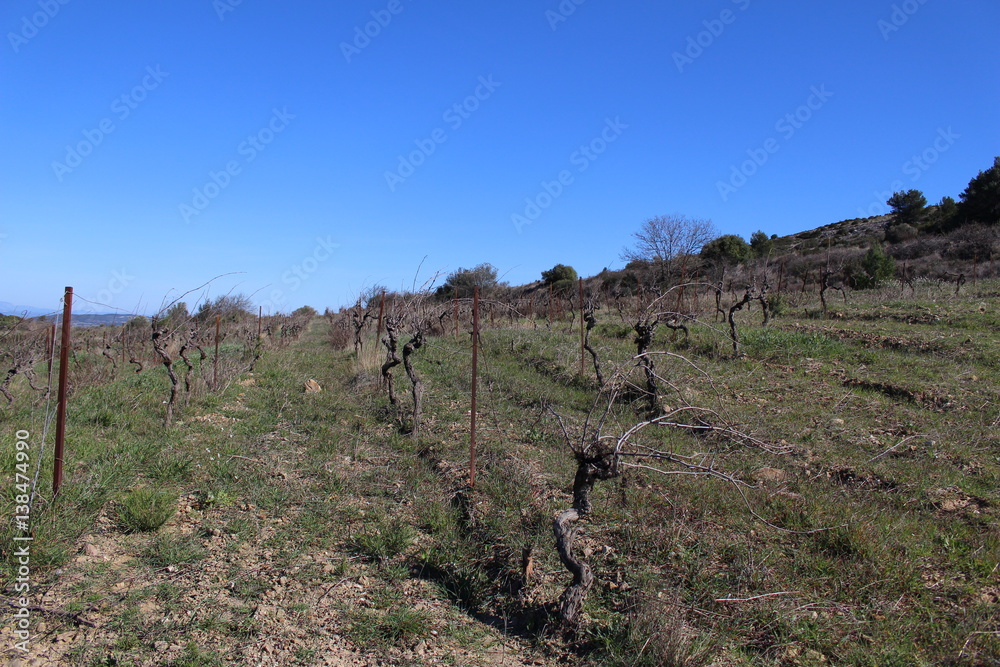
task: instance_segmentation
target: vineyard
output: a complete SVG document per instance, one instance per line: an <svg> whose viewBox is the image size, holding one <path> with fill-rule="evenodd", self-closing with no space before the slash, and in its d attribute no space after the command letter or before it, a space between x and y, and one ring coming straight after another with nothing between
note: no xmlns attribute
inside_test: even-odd
<svg viewBox="0 0 1000 667"><path fill-rule="evenodd" d="M3 515L15 516L16 441L29 432L33 664L135 665L525 665L568 664L667 665L991 665L1000 660L1000 469L997 283L992 277L903 282L856 292L826 273L797 274L783 266L768 274L707 282L695 275L661 292L652 281L601 278L452 294L369 290L352 309L265 318L238 308L135 319L122 326L72 329L65 478L58 496L52 494L49 424L53 409L54 331L47 323L13 322L0 335L6 377L0 385L0 458L8 483ZM14 524L4 522L4 604L15 607ZM12 622L1 631L8 647L16 643Z"/></svg>

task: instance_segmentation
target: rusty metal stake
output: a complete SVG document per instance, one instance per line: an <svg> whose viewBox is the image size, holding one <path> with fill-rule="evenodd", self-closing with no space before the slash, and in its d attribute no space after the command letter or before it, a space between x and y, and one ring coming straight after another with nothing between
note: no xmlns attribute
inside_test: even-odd
<svg viewBox="0 0 1000 667"><path fill-rule="evenodd" d="M62 325L62 331L57 401L57 410L53 475L53 496L57 495L62 485L65 435L66 423L66 402L68 385L69 359L69 353L71 342L71 324L73 293L73 288L68 286L65 289Z"/></svg>
<svg viewBox="0 0 1000 667"><path fill-rule="evenodd" d="M582 376L585 372L585 338L584 305L584 291L582 277L579 280L579 293L580 315L580 336L581 344L580 348L581 352L580 361L580 371Z"/></svg>

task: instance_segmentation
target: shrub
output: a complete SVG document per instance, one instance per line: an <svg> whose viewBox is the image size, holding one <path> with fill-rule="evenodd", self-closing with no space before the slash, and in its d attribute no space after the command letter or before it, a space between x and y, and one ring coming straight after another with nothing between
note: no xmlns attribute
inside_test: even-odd
<svg viewBox="0 0 1000 667"><path fill-rule="evenodd" d="M561 264L557 264L551 269L542 272L541 276L545 284L551 284L555 285L564 281L568 281L574 284L578 279L578 275L573 267Z"/></svg>
<svg viewBox="0 0 1000 667"><path fill-rule="evenodd" d="M880 244L873 244L863 257L848 266L848 278L850 285L853 289L872 289L892 278L895 274L895 260L886 254Z"/></svg>
<svg viewBox="0 0 1000 667"><path fill-rule="evenodd" d="M943 255L946 259L970 261L974 259L987 260L994 253L1000 239L997 229L983 225L969 224L948 236L946 248Z"/></svg>
<svg viewBox="0 0 1000 667"><path fill-rule="evenodd" d="M444 284L436 290L435 295L438 299L453 298L456 294L458 298L468 298L473 296L474 287L478 286L482 295L501 285L497 278L497 269L488 263L483 263L471 269L460 268L448 276Z"/></svg>
<svg viewBox="0 0 1000 667"><path fill-rule="evenodd" d="M700 253L702 258L709 261L720 261L724 263L737 263L745 261L751 257L753 253L750 245L741 236L729 234L721 236L704 245Z"/></svg>
<svg viewBox="0 0 1000 667"><path fill-rule="evenodd" d="M773 316L780 316L787 313L789 310L789 304L788 300L783 294L773 293L767 296L769 310Z"/></svg>
<svg viewBox="0 0 1000 667"><path fill-rule="evenodd" d="M901 223L889 227L886 232L886 240L892 243L899 243L917 238L918 232L911 224Z"/></svg>

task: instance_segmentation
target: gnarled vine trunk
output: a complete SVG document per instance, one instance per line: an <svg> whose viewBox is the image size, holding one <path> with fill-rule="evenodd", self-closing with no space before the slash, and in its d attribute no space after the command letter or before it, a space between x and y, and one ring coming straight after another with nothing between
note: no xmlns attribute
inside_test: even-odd
<svg viewBox="0 0 1000 667"><path fill-rule="evenodd" d="M738 332L735 320L735 313L742 309L748 303L754 298L749 287L740 301L735 303L729 308L728 315L728 321L730 325L730 334L733 347L734 355L739 357L739 339Z"/></svg>
<svg viewBox="0 0 1000 667"><path fill-rule="evenodd" d="M171 389L167 405L165 419L165 425L170 427L172 420L174 403L178 392L179 380L172 367L174 360L168 348L168 344L170 336L170 332L165 329L163 330L154 330L152 337L152 342L155 351L160 358L165 368L171 383Z"/></svg>
<svg viewBox="0 0 1000 667"><path fill-rule="evenodd" d="M584 316L586 323L586 328L584 342L584 348L593 357L593 363L599 387L604 387L604 379L601 371L599 357L597 351L590 345L590 332L596 325L596 319L593 308L586 309Z"/></svg>
<svg viewBox="0 0 1000 667"><path fill-rule="evenodd" d="M619 456L594 445L592 455L586 452L577 454L578 465L573 488L573 507L559 513L554 521L553 527L557 550L561 561L574 578L559 598L559 621L561 629L569 634L579 627L579 614L586 596L594 582L594 575L589 565L574 553L573 547L577 531L576 522L590 513L592 509L590 494L595 482L601 479L608 479L618 476L621 471Z"/></svg>
<svg viewBox="0 0 1000 667"><path fill-rule="evenodd" d="M652 360L646 353L652 344L652 340L658 320L654 319L651 321L642 319L633 326L636 333L635 343L637 347L637 354L639 362L643 369L646 380L646 387L649 412L655 412L658 408L658 388L656 382L655 368Z"/></svg>
<svg viewBox="0 0 1000 667"><path fill-rule="evenodd" d="M403 362L406 373L412 384L413 412L413 425L411 433L412 438L417 439L419 436L419 429L422 411L423 382L416 373L412 365L411 357L415 351L419 349L424 343L423 331L418 330L411 340L403 347Z"/></svg>
<svg viewBox="0 0 1000 667"><path fill-rule="evenodd" d="M390 370L402 362L397 353L397 323L395 318L390 317L386 319L386 329L387 335L383 342L387 349L387 359L381 368L381 374L386 384L388 393L389 400L392 405L398 405L398 400L394 392L393 377Z"/></svg>

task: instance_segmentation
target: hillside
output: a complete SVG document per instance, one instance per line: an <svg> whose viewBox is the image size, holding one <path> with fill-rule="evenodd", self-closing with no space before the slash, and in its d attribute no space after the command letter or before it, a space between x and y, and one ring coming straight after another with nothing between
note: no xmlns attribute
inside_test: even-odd
<svg viewBox="0 0 1000 667"><path fill-rule="evenodd" d="M39 505L33 546L33 664L223 665L586 664L650 665L995 664L1000 657L997 609L1000 603L996 397L1000 385L995 282L959 294L930 284L901 299L898 289L857 293L823 321L790 309L761 328L758 310L738 314L743 356L735 357L707 311L686 335L660 327L652 342L659 355L655 371L667 382L658 410L702 410L693 430L670 428L646 431L642 443L680 456L631 469L594 487L594 512L583 521L577 548L596 576L577 635L566 639L553 632L552 607L570 579L553 546L552 517L569 506L575 463L561 428L576 439L599 393L591 365L580 375L579 323L538 310L532 319L499 317L481 336L477 483L468 489L470 356L468 336L456 338L447 324L410 357L425 389L421 435L413 439L407 375L396 369L400 406L391 406L378 382L373 330L366 330L361 354L356 356L337 319L315 318L300 339L268 350L255 369L214 392L197 388L170 429L163 429L163 398L168 387L162 368L114 374L105 384L78 387L72 400L67 486L57 500ZM608 303L591 335L607 376L635 353L630 327ZM12 443L16 427L40 433L41 412L23 392L12 406L0 406L4 439ZM638 422L646 398L627 389L603 428L612 435ZM139 527L161 509L160 528ZM6 448L1 465L14 470L13 449ZM15 570L9 565L4 586L9 597ZM10 625L2 630L6 647L13 644ZM798 304L808 312L819 309L814 300ZM703 435L706 422L726 429ZM312 378L323 391L303 391Z"/></svg>

